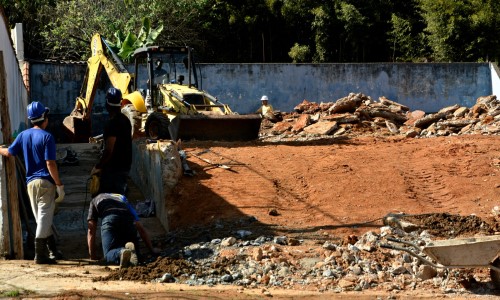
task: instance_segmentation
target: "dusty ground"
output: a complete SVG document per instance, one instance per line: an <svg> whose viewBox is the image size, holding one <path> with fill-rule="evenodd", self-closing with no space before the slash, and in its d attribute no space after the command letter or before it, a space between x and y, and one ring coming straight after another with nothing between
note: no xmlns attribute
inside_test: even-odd
<svg viewBox="0 0 500 300"><path fill-rule="evenodd" d="M145 219L146 224L154 233L155 242L167 252L180 243L192 243L231 236L237 230L250 230L254 237L265 234L275 236L285 235L305 242L293 249L308 252L317 247L312 241L330 241L342 243L370 231L379 232L384 216L395 212L413 215L407 218L426 226L438 238L450 238L478 234L494 234L497 230L491 212L493 207L499 205L500 136L466 135L464 136L424 138L373 137L333 138L318 141L273 143L259 141L243 143L205 142L187 142L182 145L188 156L188 162L196 176L183 178L171 198L170 215L171 228L176 238L162 232L154 218ZM448 295L437 289L407 290L396 293L386 290L372 290L360 292L333 293L326 291L318 292L318 288L290 290L266 288L248 288L227 286L197 287L184 285L151 283L147 275L124 286L126 281L112 281L106 279L135 279L134 271L120 273L115 268L91 264L87 261L84 232L81 225L82 209L77 207L74 212L75 227L66 234L61 232L61 248L69 258L63 265L46 267L35 266L31 261L10 261L0 264L1 287L2 292L25 289L32 292L31 296L60 294L59 299L101 298L110 297L125 299L165 297L212 298L258 298L272 295L276 298L307 297L346 299L355 297L369 299L376 297L409 298L451 297L456 298L494 297L495 292L491 291L486 295L480 295L473 290L461 295ZM61 166L62 178L75 176L77 166ZM71 184L82 199L85 188L81 176ZM489 282L488 271L477 271L477 280ZM156 278L156 273L150 268L147 273ZM39 281L28 284L28 278L34 278ZM92 164L82 167L89 173ZM10 277L17 272L22 275ZM169 270L161 269L158 274Z"/></svg>
<svg viewBox="0 0 500 300"><path fill-rule="evenodd" d="M172 218L172 228L237 216L254 216L264 227L305 232L325 231L334 235L357 234L382 224L379 219L390 213L422 214L443 212L467 216L473 214L485 218L491 215L491 210L498 202L500 183L498 178L500 155L499 136L462 136L424 139L372 138L334 139L321 142L278 144L252 143L239 145L218 143L206 144L185 144L191 167L197 174L194 178L184 177L173 199ZM197 157L207 159L214 163L230 166L230 170L209 165ZM274 217L267 212L275 208L279 215Z"/></svg>

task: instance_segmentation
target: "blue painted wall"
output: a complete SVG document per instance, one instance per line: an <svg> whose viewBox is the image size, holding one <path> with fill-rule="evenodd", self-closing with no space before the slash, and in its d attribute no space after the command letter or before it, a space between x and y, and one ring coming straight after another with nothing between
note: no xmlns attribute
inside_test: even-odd
<svg viewBox="0 0 500 300"><path fill-rule="evenodd" d="M489 63L410 64L403 63L383 64L376 64L245 64L205 64L202 68L203 87L208 91L241 113L254 112L260 105L260 97L264 94L269 96L271 104L277 109L284 111L290 111L304 99L315 102L334 102L352 92L365 94L376 100L381 96L408 106L413 110L421 110L432 113L443 107L457 103L469 107L473 105L478 97L492 94L492 81Z"/></svg>
<svg viewBox="0 0 500 300"><path fill-rule="evenodd" d="M478 97L492 94L500 89L500 81L494 65L487 63L373 63L371 64L200 64L202 88L218 98L221 102L229 104L233 110L242 114L255 112L260 104L260 97L264 94L269 96L271 104L277 109L285 112L292 111L294 107L305 99L314 102L333 102L352 93L362 93L376 100L381 96L408 106L413 110L422 110L428 112L435 112L444 107L456 104L471 107ZM51 127L56 137L63 118L71 112L81 88L86 68L86 64L60 64L32 62L30 70L30 86L31 100L41 101L51 108L52 118ZM105 74L98 87L93 110L94 135L101 133L103 120L106 116L104 101L105 91L110 86Z"/></svg>

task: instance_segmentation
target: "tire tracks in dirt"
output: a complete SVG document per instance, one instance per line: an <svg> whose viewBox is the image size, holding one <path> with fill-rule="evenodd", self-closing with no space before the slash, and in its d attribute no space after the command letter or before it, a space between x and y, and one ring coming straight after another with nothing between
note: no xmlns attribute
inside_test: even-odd
<svg viewBox="0 0 500 300"><path fill-rule="evenodd" d="M444 176L454 176L457 162L447 165L440 162L438 155L431 157L425 154L426 149L418 149L408 153L399 153L398 158L400 162L398 170L403 179L405 185L405 189L409 199L412 199L420 207L432 210L435 209L439 210L455 208L454 201L454 196L444 180ZM429 160L424 164L418 163L423 159ZM461 160L458 156L456 160Z"/></svg>

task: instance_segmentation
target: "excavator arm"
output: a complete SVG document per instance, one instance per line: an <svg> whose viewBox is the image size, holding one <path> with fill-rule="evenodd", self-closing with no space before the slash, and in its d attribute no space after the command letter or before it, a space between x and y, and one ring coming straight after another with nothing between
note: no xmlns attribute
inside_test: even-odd
<svg viewBox="0 0 500 300"><path fill-rule="evenodd" d="M104 39L99 34L95 34L92 38L91 45L92 56L87 60L87 68L84 82L74 108L70 115L64 119L63 124L65 128L65 132L71 141L76 142L87 142L90 136L91 126L91 118L92 108L97 88L97 83L104 68L112 85L120 90L125 98L129 93L129 86L131 79L131 75L126 69L118 56L113 52ZM110 54L112 59L108 58L106 52Z"/></svg>

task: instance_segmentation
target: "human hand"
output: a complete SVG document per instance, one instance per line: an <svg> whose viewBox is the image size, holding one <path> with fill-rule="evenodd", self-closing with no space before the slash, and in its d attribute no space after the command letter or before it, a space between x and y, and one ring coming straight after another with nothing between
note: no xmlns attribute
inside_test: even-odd
<svg viewBox="0 0 500 300"><path fill-rule="evenodd" d="M97 168L96 169L95 165L91 171L91 175L90 173L91 177L93 175L99 175L101 173L101 169Z"/></svg>
<svg viewBox="0 0 500 300"><path fill-rule="evenodd" d="M62 202L65 196L64 185L57 185L56 188L57 195L58 195L55 201L57 204Z"/></svg>

